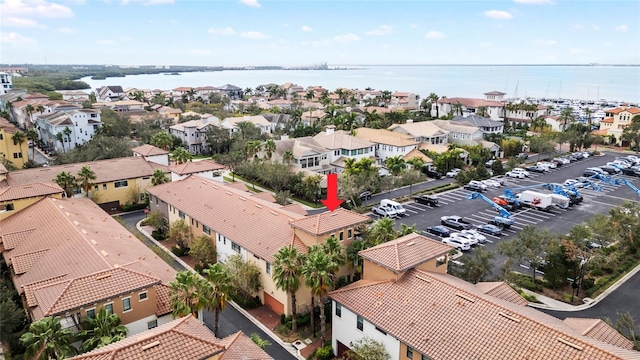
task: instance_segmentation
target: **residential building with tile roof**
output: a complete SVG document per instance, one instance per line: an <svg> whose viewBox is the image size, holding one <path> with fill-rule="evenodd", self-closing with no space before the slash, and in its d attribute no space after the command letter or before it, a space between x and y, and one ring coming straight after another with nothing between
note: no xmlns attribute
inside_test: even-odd
<svg viewBox="0 0 640 360"><path fill-rule="evenodd" d="M419 95L413 93L405 92L394 92L391 94L391 98L389 106L395 109L400 110L414 110L418 108Z"/></svg>
<svg viewBox="0 0 640 360"><path fill-rule="evenodd" d="M251 339L241 332L233 334L223 339L219 339L205 326L191 316L187 316L144 332L94 350L90 352L70 358L70 360L147 360L166 359L199 360L205 359L212 360L273 360L270 356L256 345Z"/></svg>
<svg viewBox="0 0 640 360"><path fill-rule="evenodd" d="M0 242L3 250L2 255L13 275L12 280L27 307L29 316L33 321L49 315L60 315L67 326L79 324L82 317L93 315L101 306L119 315L131 335L171 320L168 298L168 285L175 277L175 271L157 255L93 202L87 198L67 199L43 198L19 212L3 220L0 229Z"/></svg>
<svg viewBox="0 0 640 360"><path fill-rule="evenodd" d="M403 157L417 148L418 143L412 135L395 132L385 129L373 129L364 127L360 127L355 130L354 136L371 142L375 144L375 155L377 159L377 165L382 166L387 158L392 157L399 156Z"/></svg>
<svg viewBox="0 0 640 360"><path fill-rule="evenodd" d="M229 130L230 134L233 134L241 130L238 127L238 123L243 122L251 122L254 126L260 130L261 134L268 134L272 133L274 129L274 125L270 122L262 115L258 115L252 116L246 115L239 117L227 117L221 121L220 126L228 130Z"/></svg>
<svg viewBox="0 0 640 360"><path fill-rule="evenodd" d="M101 120L100 111L93 109L73 109L71 110L54 110L41 113L36 113L32 116L34 124L38 130L40 140L45 144L49 150L54 150L59 152L63 152L71 150L91 140L103 124ZM56 136L59 133L63 134L61 142ZM65 135L66 128L70 130L69 136Z"/></svg>
<svg viewBox="0 0 640 360"><path fill-rule="evenodd" d="M149 189L150 199L150 210L160 211L169 224L182 219L189 225L194 238L203 235L210 236L215 245L219 261L224 262L227 257L240 254L245 261L253 262L261 271L261 281L263 288L258 294L262 302L278 313L291 313L288 294L276 288L271 275L271 265L275 253L284 246L292 245L304 254L308 246L322 243L333 234L346 247L361 234L366 223L370 221L368 217L342 209L317 215L306 215L300 207L280 206L271 199L265 199L259 194L254 195L244 187L239 189L219 182L193 175L184 179L159 185ZM310 310L310 295L308 289L300 289L297 294L298 310Z"/></svg>
<svg viewBox="0 0 640 360"><path fill-rule="evenodd" d="M314 136L313 139L321 146L329 151L329 158L331 165L335 166L335 172L340 173L345 170L345 159L353 159L357 161L366 158L376 161L375 150L375 144L369 141L352 135L348 132L343 130L335 130L335 125L328 125L324 131Z"/></svg>
<svg viewBox="0 0 640 360"><path fill-rule="evenodd" d="M144 144L131 149L134 157L143 157L147 161L166 166L169 166L169 151L148 144Z"/></svg>
<svg viewBox="0 0 640 360"><path fill-rule="evenodd" d="M220 119L214 116L211 116L206 118L197 120L192 120L176 124L169 127L169 133L179 138L187 145L186 149L193 154L198 154L209 151L209 147L206 141L206 131L215 126L220 126Z"/></svg>
<svg viewBox="0 0 640 360"><path fill-rule="evenodd" d="M54 183L34 183L25 185L0 187L0 221L18 212L41 199L44 197L54 197L59 199L63 197L64 190L58 185ZM0 174L0 179L4 176Z"/></svg>
<svg viewBox="0 0 640 360"><path fill-rule="evenodd" d="M75 176L84 166L88 166L96 174L92 191L97 197L99 205L107 211L123 205L141 201L146 192L146 188L151 186L151 179L155 169L167 170L165 166L149 162L141 157L126 157L121 158L52 166L47 167L27 169L9 172L7 176L7 186L19 186L37 183L55 183L56 176L61 172L68 172ZM79 196L84 196L79 188L73 192Z"/></svg>
<svg viewBox="0 0 640 360"><path fill-rule="evenodd" d="M359 252L364 260L363 279L329 293L332 303L332 343L334 354L339 355L348 349L351 343L367 336L383 344L393 359L522 359L526 358L555 359L640 359L640 352L631 350L632 344L613 334L610 327L605 330L600 322L563 321L529 307L517 293L504 283L481 283L474 285L446 273L449 246L416 234L411 235Z"/></svg>
<svg viewBox="0 0 640 360"><path fill-rule="evenodd" d="M99 101L106 102L110 102L117 101L122 99L126 96L125 92L121 86L102 86L96 89L96 96Z"/></svg>
<svg viewBox="0 0 640 360"><path fill-rule="evenodd" d="M14 134L19 131L18 127L11 123L6 119L0 117L0 157L8 160L11 164L17 168L22 168L28 160L28 150L29 150L25 133L25 142L21 144L14 142L13 137Z"/></svg>
<svg viewBox="0 0 640 360"><path fill-rule="evenodd" d="M222 171L227 167L212 160L204 159L206 160L194 161L190 161L180 164L171 164L168 168L171 174L171 181L176 181L184 178L190 175L195 175L216 181L223 182L222 175Z"/></svg>
<svg viewBox="0 0 640 360"><path fill-rule="evenodd" d="M103 102L99 102L92 104L94 109L101 109L105 108L121 113L126 113L126 115L136 115L145 114L149 113L144 109L144 103L139 101L133 100L116 100L118 101Z"/></svg>
<svg viewBox="0 0 640 360"><path fill-rule="evenodd" d="M624 145L628 142L622 143L621 136L625 127L630 125L633 118L640 115L640 108L636 107L629 107L624 106L605 110L605 114L606 118L600 121L599 130L604 133L602 130L606 130L606 136L614 136L616 140L615 141L617 145Z"/></svg>
<svg viewBox="0 0 640 360"><path fill-rule="evenodd" d="M295 171L310 171L324 175L336 172L335 166L331 165L333 151L327 149L318 143L314 138L309 136L290 139L288 137L280 140L275 140L276 150L272 155L272 161L284 161L284 156L286 152L290 151L293 156L290 163L291 168ZM265 156L263 150L258 156Z"/></svg>
<svg viewBox="0 0 640 360"><path fill-rule="evenodd" d="M485 107L488 115L493 120L501 120L504 116L504 108L506 101L488 100L485 95L485 99L472 98L454 97L450 98L444 97L432 104L432 109L431 111L432 115L436 115L436 106L438 109L437 113L441 115L440 116L448 114L454 111L454 106L460 104L462 111L462 115L472 113L476 113L480 107Z"/></svg>
<svg viewBox="0 0 640 360"><path fill-rule="evenodd" d="M470 126L474 126L478 128L484 132L482 133L494 133L499 134L503 133L504 128L504 124L502 121L498 121L488 118L474 114L471 114L467 116L457 116L450 120L451 122L463 124Z"/></svg>

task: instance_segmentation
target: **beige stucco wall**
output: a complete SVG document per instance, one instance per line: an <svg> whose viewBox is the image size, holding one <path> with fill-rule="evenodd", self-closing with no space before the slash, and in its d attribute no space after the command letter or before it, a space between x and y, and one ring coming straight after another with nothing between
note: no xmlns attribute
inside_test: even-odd
<svg viewBox="0 0 640 360"><path fill-rule="evenodd" d="M7 211L0 211L0 221L12 215L17 213L43 198L45 196L37 196L39 197L34 197L22 199L7 201L0 202L0 208L3 208L3 206L9 204L13 204L15 210ZM62 199L62 194L54 194L49 196L58 199Z"/></svg>

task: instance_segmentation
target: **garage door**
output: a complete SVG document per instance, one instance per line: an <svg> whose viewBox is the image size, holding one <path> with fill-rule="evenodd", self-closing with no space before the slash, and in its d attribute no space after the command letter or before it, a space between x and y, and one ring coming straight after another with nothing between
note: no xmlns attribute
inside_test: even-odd
<svg viewBox="0 0 640 360"><path fill-rule="evenodd" d="M273 297L266 293L264 293L264 303L271 309L278 314L283 314L284 312L284 305L278 301Z"/></svg>
<svg viewBox="0 0 640 360"><path fill-rule="evenodd" d="M339 341L337 341L337 356L340 357L347 351L350 350L348 347Z"/></svg>

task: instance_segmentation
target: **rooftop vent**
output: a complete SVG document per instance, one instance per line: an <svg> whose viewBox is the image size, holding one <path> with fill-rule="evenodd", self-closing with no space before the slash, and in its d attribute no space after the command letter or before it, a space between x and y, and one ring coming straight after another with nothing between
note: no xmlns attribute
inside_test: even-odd
<svg viewBox="0 0 640 360"><path fill-rule="evenodd" d="M226 190L226 194L229 195L233 195L231 192L227 191Z"/></svg>
<svg viewBox="0 0 640 360"><path fill-rule="evenodd" d="M101 250L101 254L105 257L108 257L108 253L104 250Z"/></svg>
<svg viewBox="0 0 640 360"><path fill-rule="evenodd" d="M90 240L93 245L97 245L97 243L95 239L92 239Z"/></svg>
<svg viewBox="0 0 640 360"><path fill-rule="evenodd" d="M107 273L102 275L101 275L97 277L96 276L96 280L100 280L105 279L111 277L111 273Z"/></svg>
<svg viewBox="0 0 640 360"><path fill-rule="evenodd" d="M498 314L506 318L515 322L520 323L521 320L505 313L503 312L499 312Z"/></svg>
<svg viewBox="0 0 640 360"><path fill-rule="evenodd" d="M475 299L469 297L464 294L460 293L455 293L455 295L468 301L472 303L475 303Z"/></svg>
<svg viewBox="0 0 640 360"><path fill-rule="evenodd" d="M150 349L159 345L160 343L160 341L156 341L152 342L141 347L143 351Z"/></svg>
<svg viewBox="0 0 640 360"><path fill-rule="evenodd" d="M277 216L278 216L278 213L274 211L270 211L271 214Z"/></svg>
<svg viewBox="0 0 640 360"><path fill-rule="evenodd" d="M414 243L416 242L412 241L408 243L407 242L407 246L411 246L416 244Z"/></svg>
<svg viewBox="0 0 640 360"><path fill-rule="evenodd" d="M429 279L422 277L418 275L414 276L418 279L419 279L428 283L432 282Z"/></svg>
<svg viewBox="0 0 640 360"><path fill-rule="evenodd" d="M261 209L263 207L261 205L257 204L255 204L255 208L256 207Z"/></svg>
<svg viewBox="0 0 640 360"><path fill-rule="evenodd" d="M583 351L583 347L577 344L571 342L562 338L558 337L557 340L562 343L571 347L579 351Z"/></svg>
<svg viewBox="0 0 640 360"><path fill-rule="evenodd" d="M240 200L245 201L246 201L246 198L242 197L239 197Z"/></svg>

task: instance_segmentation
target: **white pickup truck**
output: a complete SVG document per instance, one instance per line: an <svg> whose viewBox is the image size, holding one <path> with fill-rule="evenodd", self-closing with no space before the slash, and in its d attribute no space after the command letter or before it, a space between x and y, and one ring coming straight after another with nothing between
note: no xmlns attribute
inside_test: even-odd
<svg viewBox="0 0 640 360"><path fill-rule="evenodd" d="M372 207L372 213L378 215L385 217L395 218L399 217L398 212L390 206L380 205L381 206L376 206Z"/></svg>

